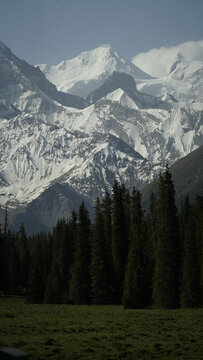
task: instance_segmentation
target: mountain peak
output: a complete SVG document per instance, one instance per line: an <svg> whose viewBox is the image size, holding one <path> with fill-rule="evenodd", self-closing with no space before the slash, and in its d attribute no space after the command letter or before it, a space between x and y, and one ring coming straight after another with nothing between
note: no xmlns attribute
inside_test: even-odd
<svg viewBox="0 0 203 360"><path fill-rule="evenodd" d="M80 57L81 55L85 55L89 54L90 55L94 55L98 53L103 53L103 55L108 54L109 54L113 55L117 53L115 52L110 44L103 44L93 49L82 52L77 56Z"/></svg>
<svg viewBox="0 0 203 360"><path fill-rule="evenodd" d="M10 49L1 41L0 42L0 54L1 54L5 56L10 56L12 53Z"/></svg>
<svg viewBox="0 0 203 360"><path fill-rule="evenodd" d="M175 71L179 63L183 62L184 60L184 58L182 54L178 53L177 54L171 66L169 73L170 74Z"/></svg>
<svg viewBox="0 0 203 360"><path fill-rule="evenodd" d="M136 84L134 78L130 75L123 72L120 72L114 71L109 77L106 81L111 82L118 82L119 84L118 88L119 87L121 88L125 86L126 83L129 88L129 84L131 86L133 90L136 90Z"/></svg>
<svg viewBox="0 0 203 360"><path fill-rule="evenodd" d="M121 56L115 51L114 51L110 45L104 44L92 50L84 52L72 59L63 61L59 64L55 66L43 65L39 65L40 69L44 72L49 81L55 84L58 90L85 97L90 93L101 86L104 82L114 71L131 75L135 80L140 79L151 79L151 77L129 61Z"/></svg>
<svg viewBox="0 0 203 360"><path fill-rule="evenodd" d="M98 47L111 48L112 48L110 44L102 44Z"/></svg>
<svg viewBox="0 0 203 360"><path fill-rule="evenodd" d="M98 100L112 92L120 88L121 89L128 94L131 93L135 94L137 92L136 85L134 78L130 75L125 73L121 73L114 71L104 82L99 88L89 94L87 98L87 102L94 103Z"/></svg>
<svg viewBox="0 0 203 360"><path fill-rule="evenodd" d="M61 64L69 66L74 64L76 62L81 67L77 70L83 71L83 69L88 70L86 71L90 72L94 71L94 74L99 76L97 72L103 72L107 71L109 74L113 71L119 71L120 63L123 65L123 64L128 65L128 61L122 57L115 51L114 51L110 45L106 44L107 45L102 45L98 47L91 50L80 53L77 57L69 60L63 61Z"/></svg>
<svg viewBox="0 0 203 360"><path fill-rule="evenodd" d="M1 41L0 42L0 49L1 51L7 49L8 49L6 45Z"/></svg>

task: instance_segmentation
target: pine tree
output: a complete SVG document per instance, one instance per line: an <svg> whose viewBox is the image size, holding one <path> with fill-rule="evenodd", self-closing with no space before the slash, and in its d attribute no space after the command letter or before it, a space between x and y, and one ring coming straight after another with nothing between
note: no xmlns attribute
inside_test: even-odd
<svg viewBox="0 0 203 360"><path fill-rule="evenodd" d="M150 288L150 295L149 300L152 304L152 287L153 277L155 262L155 252L157 240L157 218L156 214L157 206L157 199L155 193L152 191L150 195L149 207L146 215L146 219L147 239L148 239L147 243L147 247L148 261L149 261L148 266L148 272Z"/></svg>
<svg viewBox="0 0 203 360"><path fill-rule="evenodd" d="M200 271L198 251L198 244L196 224L196 215L193 207L189 204L189 200L188 195L185 200L181 210L182 230L181 234L182 236L183 247L182 274L181 288L180 301L181 307L187 307L191 308L200 306L201 302L200 276Z"/></svg>
<svg viewBox="0 0 203 360"><path fill-rule="evenodd" d="M7 292L8 292L9 288L9 249L8 230L8 210L6 206L5 212L5 216L4 225L0 227L0 291Z"/></svg>
<svg viewBox="0 0 203 360"><path fill-rule="evenodd" d="M9 283L9 289L10 293L15 294L19 294L20 280L19 276L20 270L20 265L18 252L16 239L15 235L13 235L10 233L7 234L9 246L9 265L8 269Z"/></svg>
<svg viewBox="0 0 203 360"><path fill-rule="evenodd" d="M131 200L131 212L130 235L130 243L128 255L128 259L126 268L124 285L123 289L123 293L122 302L125 308L143 308L149 305L151 298L151 288L149 270L149 257L147 239L146 225L143 214L141 206L141 195L139 191L133 189Z"/></svg>
<svg viewBox="0 0 203 360"><path fill-rule="evenodd" d="M68 221L69 233L71 245L72 252L71 255L71 259L70 263L72 264L73 260L73 256L74 246L76 243L77 234L78 222L77 215L75 211L76 210L72 211L70 219Z"/></svg>
<svg viewBox="0 0 203 360"><path fill-rule="evenodd" d="M32 243L31 258L31 262L29 275L28 282L28 302L33 303L43 303L44 299L45 289L47 281L47 250L46 235L44 233L33 236Z"/></svg>
<svg viewBox="0 0 203 360"><path fill-rule="evenodd" d="M154 257L155 247L156 241L157 241L156 237L157 229L156 230L157 220L156 211L157 205L157 201L155 193L152 191L150 194L149 204L148 215L147 213L148 228L148 232L151 245L151 251L152 257Z"/></svg>
<svg viewBox="0 0 203 360"><path fill-rule="evenodd" d="M73 264L71 268L70 291L70 298L73 303L78 304L90 304L90 291L91 287L90 272L90 254L91 250L90 241L90 222L89 215L87 211L83 202L79 209L78 220L76 241L74 245L74 259Z"/></svg>
<svg viewBox="0 0 203 360"><path fill-rule="evenodd" d="M105 253L106 251L105 260L108 277L107 276L108 287L108 291L109 303L112 304L116 302L115 283L115 274L112 257L112 200L107 190L101 204L101 208L103 223L104 235L103 233L105 244Z"/></svg>
<svg viewBox="0 0 203 360"><path fill-rule="evenodd" d="M21 223L20 229L18 235L18 252L19 256L20 268L19 278L21 290L23 293L27 292L27 283L29 271L30 258L29 255L28 247L27 238L24 226Z"/></svg>
<svg viewBox="0 0 203 360"><path fill-rule="evenodd" d="M0 292L3 288L3 269L4 271L3 266L3 243L2 228L1 223L0 226Z"/></svg>
<svg viewBox="0 0 203 360"><path fill-rule="evenodd" d="M5 210L4 225L4 235L6 235L8 231L8 207L6 206Z"/></svg>
<svg viewBox="0 0 203 360"><path fill-rule="evenodd" d="M70 266L70 259L72 255L71 243L70 242L68 224L63 218L62 220L58 220L56 226L53 231L53 241L52 264L51 269L48 277L46 290L45 295L45 302L52 303L65 303L69 302L69 288Z"/></svg>
<svg viewBox="0 0 203 360"><path fill-rule="evenodd" d="M4 292L8 290L8 249L6 237L4 233L2 232L2 228L0 224L0 291L2 291Z"/></svg>
<svg viewBox="0 0 203 360"><path fill-rule="evenodd" d="M93 304L107 304L110 300L109 296L108 281L108 270L106 260L107 252L105 239L103 218L102 215L101 206L99 198L97 198L95 209L95 219L93 235L92 243L91 262L90 268L91 280L91 298Z"/></svg>
<svg viewBox="0 0 203 360"><path fill-rule="evenodd" d="M203 196L197 195L193 206L196 220L196 230L197 242L198 258L199 262L200 280L200 284L201 298L200 303L202 307L203 305Z"/></svg>
<svg viewBox="0 0 203 360"><path fill-rule="evenodd" d="M126 217L127 212L125 207L127 203L126 198L126 192L124 187L119 186L116 180L113 187L112 208L112 257L115 274L115 286L116 302L121 303L122 292L122 288L124 277L125 267L127 259L128 245L128 232L126 224L127 224Z"/></svg>
<svg viewBox="0 0 203 360"><path fill-rule="evenodd" d="M156 237L155 260L155 265L153 283L153 295L155 307L164 308L177 308L179 305L179 290L180 268L180 247L177 211L175 203L175 192L174 187L168 167L167 167L164 175L160 174L158 184L156 219Z"/></svg>

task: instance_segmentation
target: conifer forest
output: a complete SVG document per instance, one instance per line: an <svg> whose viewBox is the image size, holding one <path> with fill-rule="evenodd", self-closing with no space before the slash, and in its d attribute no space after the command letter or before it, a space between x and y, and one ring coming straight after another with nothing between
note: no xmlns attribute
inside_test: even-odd
<svg viewBox="0 0 203 360"><path fill-rule="evenodd" d="M90 221L89 215L84 203L80 205L78 212L73 211L71 217L67 219L59 219L51 233L41 233L27 237L23 224L17 233L10 232L7 225L7 211L5 215L5 224L1 225L0 240L0 292L4 294L19 295L25 295L29 303L78 304L123 304L124 308L133 308L137 309L150 307L167 309L186 308L195 308L203 306L203 197L197 195L192 203L187 195L183 200L178 210L175 201L175 191L169 168L159 175L156 186L156 190L150 194L150 202L147 210L143 211L140 191L133 189L131 193L124 186L115 181L111 195L107 192L102 199L97 198L95 205L95 217L93 222Z"/></svg>

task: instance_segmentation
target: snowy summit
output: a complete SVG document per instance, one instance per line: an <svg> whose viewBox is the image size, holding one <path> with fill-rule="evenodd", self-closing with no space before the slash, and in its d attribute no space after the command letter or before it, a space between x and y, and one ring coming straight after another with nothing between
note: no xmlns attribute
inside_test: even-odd
<svg viewBox="0 0 203 360"><path fill-rule="evenodd" d="M135 65L123 58L108 45L103 45L93 50L85 52L83 52L78 56L70 60L64 60L55 66L45 65L38 65L50 81L55 84L58 90L85 97L91 92L97 88L115 71L120 72L124 72L131 75L135 79L149 79L151 76L142 71Z"/></svg>

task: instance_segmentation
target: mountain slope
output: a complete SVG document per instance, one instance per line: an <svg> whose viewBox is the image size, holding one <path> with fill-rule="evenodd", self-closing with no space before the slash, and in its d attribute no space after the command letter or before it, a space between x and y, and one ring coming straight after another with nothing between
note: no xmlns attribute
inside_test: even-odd
<svg viewBox="0 0 203 360"><path fill-rule="evenodd" d="M86 99L89 104L93 104L100 99L106 96L110 93L118 89L123 90L133 101L139 108L168 108L169 104L165 103L160 99L156 98L156 97L145 94L138 91L136 85L134 78L130 75L122 72L118 72L114 71L104 82L99 88L89 94Z"/></svg>
<svg viewBox="0 0 203 360"><path fill-rule="evenodd" d="M64 217L70 217L73 210L78 210L83 200L84 201L90 215L93 219L93 206L89 204L88 199L80 195L75 191L67 184L56 183L52 185L48 188L36 199L32 201L28 205L24 207L22 206L16 209L9 209L9 226L13 231L17 231L22 223L25 225L26 233L30 235L42 231L51 231L57 220ZM0 217L3 223L4 216L4 212L0 213Z"/></svg>
<svg viewBox="0 0 203 360"><path fill-rule="evenodd" d="M101 81L101 86L89 94L85 100L63 93L64 99L74 99L83 102L76 106L72 102L70 106L59 99L61 94L45 77L40 70L15 57L9 49L1 43L0 50L0 71L3 79L0 86L0 207L8 206L16 224L23 219L28 222L33 211L38 228L42 228L42 218L46 227L53 224L55 216L68 216L73 207L77 207L80 200L84 199L91 208L94 204L95 198L105 193L106 189L110 191L115 179L126 184L130 190L134 186L140 189L165 167L166 163L172 164L178 159L198 148L203 142L203 107L200 102L178 102L170 94L163 99L141 93L132 76L122 72L112 71L108 78ZM111 71L114 67L107 61L107 52L112 59L111 49L103 48L104 56L99 60L104 62L103 67L108 63ZM177 70L177 64L173 72Z"/></svg>
<svg viewBox="0 0 203 360"><path fill-rule="evenodd" d="M182 159L180 159L171 166L171 172L174 179L175 186L177 193L177 198L179 199L188 193L193 200L196 194L203 196L203 146L202 146Z"/></svg>
<svg viewBox="0 0 203 360"><path fill-rule="evenodd" d="M196 194L203 196L203 146L201 146L183 158L176 161L170 168L170 170L174 184L176 192L176 200L178 205L180 205L181 200L184 196L188 194L191 200L194 200ZM148 205L150 192L156 188L154 183L151 183L142 190L143 202L146 208Z"/></svg>
<svg viewBox="0 0 203 360"><path fill-rule="evenodd" d="M45 75L41 72L39 68L35 67L16 57L4 43L0 42L0 98L13 104L20 111L27 111L32 112L43 111L48 111L52 108L57 108L56 102L62 105L72 107L83 108L87 105L82 98L57 91L56 87L46 79Z"/></svg>
<svg viewBox="0 0 203 360"><path fill-rule="evenodd" d="M172 95L176 100L184 102L190 102L195 101L202 102L203 96L203 62L195 60L191 61L185 60L179 53L174 59L169 72L168 75L161 78L148 80L143 80L139 82L138 87L139 90L151 95L160 97L165 96L168 94Z"/></svg>
<svg viewBox="0 0 203 360"><path fill-rule="evenodd" d="M28 234L32 234L41 231L50 231L55 224L58 218L66 217L70 217L73 210L77 211L82 201L84 201L92 219L94 216L94 202L88 197L80 195L67 183L55 183L42 193L40 196L25 207L9 210L9 217L10 225L14 231L18 230L21 223L24 223ZM187 193L193 201L197 193L203 197L203 146L202 146L185 157L177 161L170 169L174 183L176 192L176 200L178 205L180 205L181 200ZM149 195L152 190L157 190L153 182L142 190L142 199L144 207L147 209L149 204ZM2 224L4 219L4 212L0 210L0 217ZM114 177L112 176L110 183L112 184ZM112 185L107 189L111 192ZM84 180L81 186L85 186ZM116 180L121 180L118 176Z"/></svg>

